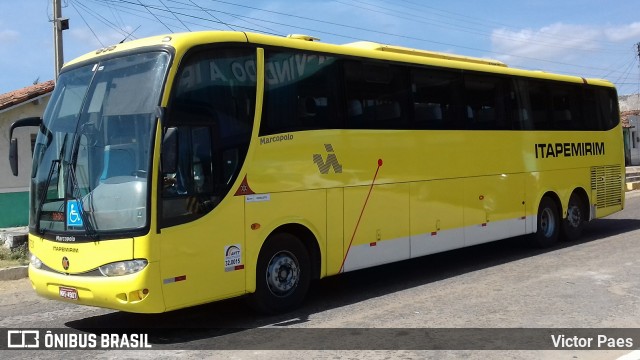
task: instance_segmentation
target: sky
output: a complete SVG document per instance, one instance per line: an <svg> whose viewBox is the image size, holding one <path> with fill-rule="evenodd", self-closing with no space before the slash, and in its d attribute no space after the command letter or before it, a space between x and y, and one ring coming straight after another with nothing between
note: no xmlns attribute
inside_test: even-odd
<svg viewBox="0 0 640 360"><path fill-rule="evenodd" d="M279 35L302 34L314 36L324 42L340 44L363 40L415 48L500 60L512 67L607 79L616 85L620 95L640 93L640 64L638 56L640 39L640 1L574 0L484 0L480 1L438 0L118 0L60 0L63 6L62 15L70 20L70 29L63 32L64 60L68 61L83 54L121 41L168 33L208 30L239 30ZM0 8L0 94L52 79L54 74L52 15L52 0L1 0Z"/></svg>

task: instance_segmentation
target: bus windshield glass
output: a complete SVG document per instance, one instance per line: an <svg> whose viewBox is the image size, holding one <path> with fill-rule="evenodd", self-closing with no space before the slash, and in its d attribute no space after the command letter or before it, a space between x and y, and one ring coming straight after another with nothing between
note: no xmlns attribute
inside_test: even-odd
<svg viewBox="0 0 640 360"><path fill-rule="evenodd" d="M160 51L134 54L105 60L74 68L61 74L43 117L43 121L33 150L34 158L31 180L30 228L41 234L52 233L59 239L80 237L97 238L105 233L146 228L148 221L148 184L154 133L163 84L170 58L169 54Z"/></svg>

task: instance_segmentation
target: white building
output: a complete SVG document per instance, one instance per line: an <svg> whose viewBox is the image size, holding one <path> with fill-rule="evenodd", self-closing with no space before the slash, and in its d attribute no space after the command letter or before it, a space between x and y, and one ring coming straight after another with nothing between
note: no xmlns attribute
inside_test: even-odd
<svg viewBox="0 0 640 360"><path fill-rule="evenodd" d="M28 221L28 192L32 155L32 150L38 128L32 127L26 127L14 129L14 137L18 139L19 169L19 176L14 177L11 171L8 158L9 150L9 133L10 125L17 120L24 118L37 116L42 117L55 83L51 80L0 95L0 170L0 220L0 228L27 225Z"/></svg>
<svg viewBox="0 0 640 360"><path fill-rule="evenodd" d="M631 115L627 118L628 120L629 129L628 134L628 139L624 139L628 141L628 155L630 159L630 165L635 166L640 166L640 115Z"/></svg>

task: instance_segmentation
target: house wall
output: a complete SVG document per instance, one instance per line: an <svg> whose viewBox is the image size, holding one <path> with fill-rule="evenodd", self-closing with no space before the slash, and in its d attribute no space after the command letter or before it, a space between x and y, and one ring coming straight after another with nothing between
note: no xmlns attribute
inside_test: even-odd
<svg viewBox="0 0 640 360"><path fill-rule="evenodd" d="M640 116L630 116L629 119L630 130L629 128L630 136L629 143L631 163L632 166L640 166Z"/></svg>
<svg viewBox="0 0 640 360"><path fill-rule="evenodd" d="M28 191L32 157L31 140L31 134L37 134L37 127L25 127L14 130L14 137L18 139L18 152L19 158L18 177L13 177L8 158L10 141L9 136L10 125L15 121L27 117L42 116L51 94L45 94L40 97L4 110L0 111L0 170L0 217L0 228L28 225Z"/></svg>

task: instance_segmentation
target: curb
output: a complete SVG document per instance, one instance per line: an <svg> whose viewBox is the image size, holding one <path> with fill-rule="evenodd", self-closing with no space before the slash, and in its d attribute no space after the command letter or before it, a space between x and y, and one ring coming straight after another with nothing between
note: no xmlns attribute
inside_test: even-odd
<svg viewBox="0 0 640 360"><path fill-rule="evenodd" d="M28 266L19 266L0 269L0 281L9 280L17 280L22 279L28 277Z"/></svg>

